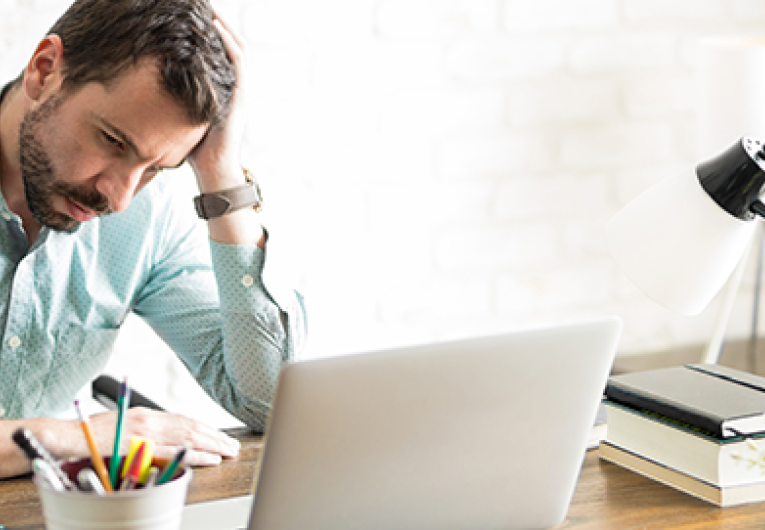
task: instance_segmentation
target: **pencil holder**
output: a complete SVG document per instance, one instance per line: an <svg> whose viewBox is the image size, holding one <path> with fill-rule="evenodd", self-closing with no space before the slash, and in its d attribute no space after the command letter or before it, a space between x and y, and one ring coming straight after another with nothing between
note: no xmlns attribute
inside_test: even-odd
<svg viewBox="0 0 765 530"><path fill-rule="evenodd" d="M178 469L170 481L154 487L112 492L104 495L81 491L57 491L43 481L35 479L41 499L47 530L93 530L97 529L144 530L178 530L181 526L186 496L193 473L190 467ZM61 465L62 469L74 482L80 470L92 466L90 459L66 460ZM105 458L107 469L110 459ZM161 466L167 462L156 462Z"/></svg>

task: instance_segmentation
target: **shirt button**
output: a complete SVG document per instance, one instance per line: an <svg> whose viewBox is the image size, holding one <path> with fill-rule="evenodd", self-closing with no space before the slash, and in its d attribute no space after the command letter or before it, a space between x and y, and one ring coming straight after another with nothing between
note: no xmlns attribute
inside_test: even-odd
<svg viewBox="0 0 765 530"><path fill-rule="evenodd" d="M251 275L247 274L242 277L241 282L244 287L250 287L253 285L254 281L253 277Z"/></svg>
<svg viewBox="0 0 765 530"><path fill-rule="evenodd" d="M14 349L18 348L21 344L21 340L18 336L14 336L10 338L8 343L11 348Z"/></svg>
<svg viewBox="0 0 765 530"><path fill-rule="evenodd" d="M0 406L0 418L4 417L6 413L6 409L5 411L4 407Z"/></svg>
<svg viewBox="0 0 765 530"><path fill-rule="evenodd" d="M2 210L4 211L0 212L0 216L7 221L10 221L12 217L10 213L8 211Z"/></svg>

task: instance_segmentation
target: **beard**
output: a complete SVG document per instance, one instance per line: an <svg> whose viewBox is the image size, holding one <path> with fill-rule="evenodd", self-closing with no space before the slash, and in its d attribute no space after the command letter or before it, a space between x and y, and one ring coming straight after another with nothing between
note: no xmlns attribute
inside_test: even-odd
<svg viewBox="0 0 765 530"><path fill-rule="evenodd" d="M40 132L49 120L54 116L64 100L64 96L60 94L51 97L38 108L26 112L20 128L19 142L20 164L27 205L31 213L40 224L57 231L71 231L81 223L68 215L55 210L53 203L54 197L59 196L69 199L101 215L109 213L108 199L97 191L84 185L74 186L65 182L58 178L51 159L42 143Z"/></svg>

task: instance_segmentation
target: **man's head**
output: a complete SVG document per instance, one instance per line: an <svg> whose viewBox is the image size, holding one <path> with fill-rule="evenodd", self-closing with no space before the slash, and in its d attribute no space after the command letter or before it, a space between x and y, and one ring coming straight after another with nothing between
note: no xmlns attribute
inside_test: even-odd
<svg viewBox="0 0 765 530"><path fill-rule="evenodd" d="M62 88L69 90L93 81L108 84L127 69L147 58L155 60L162 88L185 109L191 122L195 124L217 124L227 116L236 79L233 67L227 57L222 40L212 23L213 12L208 0L76 0L48 32L60 36L64 49L64 79Z"/></svg>
<svg viewBox="0 0 765 530"><path fill-rule="evenodd" d="M27 206L39 223L63 231L90 217L126 208L135 193L153 178L159 169L179 165L210 128L226 119L236 79L221 38L212 24L213 13L207 0L76 0L43 40L24 74L23 81L32 103L24 116L19 133L19 158Z"/></svg>

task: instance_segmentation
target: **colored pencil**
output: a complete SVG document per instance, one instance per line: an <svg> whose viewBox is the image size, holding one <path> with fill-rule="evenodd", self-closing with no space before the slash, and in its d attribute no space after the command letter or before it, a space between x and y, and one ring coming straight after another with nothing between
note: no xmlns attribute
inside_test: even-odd
<svg viewBox="0 0 765 530"><path fill-rule="evenodd" d="M110 480L113 487L117 489L119 482L119 469L121 460L120 451L121 440L130 399L130 389L127 384L127 377L125 377L120 387L120 391L117 401L117 408L118 416L112 457L110 463Z"/></svg>
<svg viewBox="0 0 765 530"><path fill-rule="evenodd" d="M80 408L78 399L74 403L79 418L81 427L87 442L91 455L91 460L94 468L100 479L105 490L109 492L113 491L113 487L109 478L109 474L95 442L88 420L83 414Z"/></svg>
<svg viewBox="0 0 765 530"><path fill-rule="evenodd" d="M180 449L172 461L168 465L157 480L156 485L160 485L166 482L171 479L173 474L185 456L190 447L185 446Z"/></svg>
<svg viewBox="0 0 765 530"><path fill-rule="evenodd" d="M144 452L146 448L146 443L144 440L138 448L124 479L120 487L120 491L134 489L140 480L141 470L141 466L143 459Z"/></svg>

